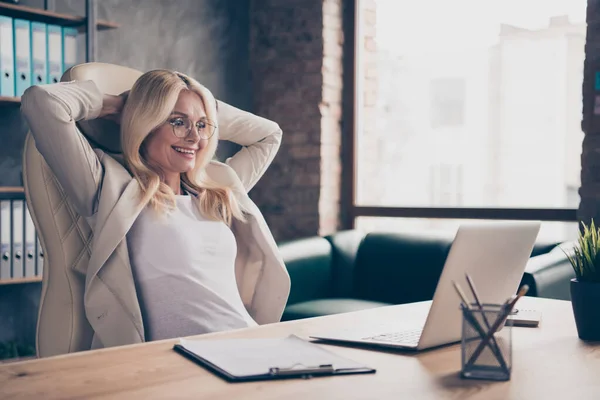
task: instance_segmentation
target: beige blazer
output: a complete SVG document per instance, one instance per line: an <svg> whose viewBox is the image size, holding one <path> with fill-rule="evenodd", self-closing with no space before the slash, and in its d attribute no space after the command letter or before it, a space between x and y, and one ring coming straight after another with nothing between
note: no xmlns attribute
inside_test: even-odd
<svg viewBox="0 0 600 400"><path fill-rule="evenodd" d="M85 275L84 310L93 332L91 348L109 347L144 342L144 330L140 307L136 294L125 237L141 210L138 204L140 187L127 171L119 157L91 147L89 143L76 127L75 121L95 119L102 109L103 95L93 81L74 81L66 83L32 86L22 96L21 110L29 126L37 147L79 213L88 220L93 232L92 250L87 268L76 272ZM249 212L248 221L244 223L237 221L231 225L238 247L235 269L238 287L243 302L251 316L260 324L272 323L280 320L290 289L290 280L274 240L262 215L247 193L264 173L280 146L282 132L276 123L240 110L220 101L218 119L220 139L232 141L243 146L240 151L224 163L213 161L207 166L206 173L216 181L231 186L236 197Z"/></svg>

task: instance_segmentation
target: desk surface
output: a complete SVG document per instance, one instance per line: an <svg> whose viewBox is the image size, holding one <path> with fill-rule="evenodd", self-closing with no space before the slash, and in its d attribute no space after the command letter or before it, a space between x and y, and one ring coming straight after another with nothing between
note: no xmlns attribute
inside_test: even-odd
<svg viewBox="0 0 600 400"><path fill-rule="evenodd" d="M111 398L142 399L157 398L230 399L234 398L265 399L437 399L489 399L596 398L600 392L600 345L588 344L578 339L570 302L525 297L517 304L521 308L536 308L543 312L540 328L513 328L513 369L511 381L505 382L463 380L459 378L460 360L459 344L414 354L403 352L383 350L374 351L351 347L324 345L328 349L376 368L377 374L327 377L310 379L229 384L173 351L172 347L176 339L14 363L0 366L0 395L1 399L22 398ZM342 328L383 318L403 318L409 320L420 316L427 304L394 306L331 316L268 325L247 329L208 335L201 337L238 338L281 337L293 333L303 337L333 327Z"/></svg>

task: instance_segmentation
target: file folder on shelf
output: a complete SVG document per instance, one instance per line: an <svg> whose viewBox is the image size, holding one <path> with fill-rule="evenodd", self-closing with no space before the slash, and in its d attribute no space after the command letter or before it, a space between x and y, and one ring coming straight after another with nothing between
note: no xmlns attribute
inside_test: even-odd
<svg viewBox="0 0 600 400"><path fill-rule="evenodd" d="M14 38L15 60L15 88L16 96L21 96L27 88L31 86L31 28L30 21L19 19L14 19Z"/></svg>
<svg viewBox="0 0 600 400"><path fill-rule="evenodd" d="M43 250L40 242L39 239L36 234L36 251L37 257L36 272L36 276L42 277L43 276L44 256Z"/></svg>
<svg viewBox="0 0 600 400"><path fill-rule="evenodd" d="M69 27L62 27L63 37L62 45L63 49L63 71L65 71L71 67L77 64L77 29Z"/></svg>
<svg viewBox="0 0 600 400"><path fill-rule="evenodd" d="M14 57L13 24L13 19L5 16L0 16L0 71L1 75L0 80L0 95L10 97L15 96Z"/></svg>
<svg viewBox="0 0 600 400"><path fill-rule="evenodd" d="M12 200L12 229L13 233L12 238L12 279L24 278L24 226L23 224L25 219L24 208L24 201L20 200Z"/></svg>
<svg viewBox="0 0 600 400"><path fill-rule="evenodd" d="M36 275L36 263L37 259L36 250L36 234L34 225L28 208L26 202L23 202L25 209L25 232L24 236L26 240L24 260L24 276L28 278L35 277Z"/></svg>
<svg viewBox="0 0 600 400"><path fill-rule="evenodd" d="M38 22L31 22L31 49L32 71L32 85L46 84L48 76L47 67L47 37L46 24Z"/></svg>
<svg viewBox="0 0 600 400"><path fill-rule="evenodd" d="M12 256L11 233L11 205L9 200L1 200L0 203L0 280L7 280L11 279L11 266Z"/></svg>
<svg viewBox="0 0 600 400"><path fill-rule="evenodd" d="M174 346L174 350L230 382L238 382L292 378L307 378L315 376L369 373L374 373L376 370L331 352L313 343L292 335L285 338L263 339L206 339L200 340L180 339L180 343Z"/></svg>
<svg viewBox="0 0 600 400"><path fill-rule="evenodd" d="M62 75L63 71L62 61L63 57L62 40L62 31L61 26L55 25L47 25L47 32L48 38L47 45L48 51L47 55L48 65L48 76L47 83L58 83Z"/></svg>

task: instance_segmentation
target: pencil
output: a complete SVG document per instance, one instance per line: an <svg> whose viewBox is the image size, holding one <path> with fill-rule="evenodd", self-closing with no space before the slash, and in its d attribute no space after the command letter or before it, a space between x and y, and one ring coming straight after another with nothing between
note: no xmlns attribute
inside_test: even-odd
<svg viewBox="0 0 600 400"><path fill-rule="evenodd" d="M506 303L505 304L505 312L499 315L494 323L490 328L488 333L483 340L479 343L477 347L469 359L466 365L472 364L479 356L483 350L488 344L492 337L496 332L500 326L506 319L511 312L513 308L516 303L521 297L525 295L529 288L528 285L523 285L518 292L516 296Z"/></svg>
<svg viewBox="0 0 600 400"><path fill-rule="evenodd" d="M466 308L468 309L470 308L469 303L467 299L465 294L459 285L454 281L452 281L452 283L455 289L462 301Z"/></svg>
<svg viewBox="0 0 600 400"><path fill-rule="evenodd" d="M468 273L465 273L465 277L467 281L469 287L472 293L476 303L481 313L482 318L487 329L490 331L490 324L487 317L485 312L483 309L483 305L480 300L474 283L472 279ZM492 335L491 339L494 352L497 357L500 364L503 369L507 371L508 369L499 345L494 335ZM486 332L482 337L483 340L486 334Z"/></svg>

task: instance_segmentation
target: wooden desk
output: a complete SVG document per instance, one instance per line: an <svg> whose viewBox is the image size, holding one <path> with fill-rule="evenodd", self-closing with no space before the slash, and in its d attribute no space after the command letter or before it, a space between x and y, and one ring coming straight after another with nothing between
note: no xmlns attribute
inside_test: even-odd
<svg viewBox="0 0 600 400"><path fill-rule="evenodd" d="M0 366L0 399L107 398L141 399L168 398L219 399L389 399L596 399L600 394L600 346L578 340L570 302L531 298L523 298L518 307L534 307L544 312L540 328L514 328L513 369L511 381L497 382L465 380L459 379L460 359L459 345L454 345L416 354L394 351L373 351L357 348L327 345L328 349L376 368L376 374L234 384L229 384L173 351L174 340L163 341L14 363ZM333 327L347 327L360 321L366 323L382 318L416 318L424 309L423 302L325 317L274 324L255 328L202 336L226 338L243 337L280 337L293 333L303 337Z"/></svg>

